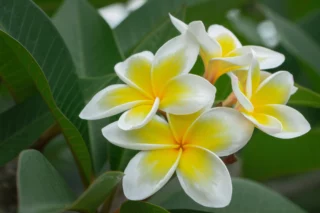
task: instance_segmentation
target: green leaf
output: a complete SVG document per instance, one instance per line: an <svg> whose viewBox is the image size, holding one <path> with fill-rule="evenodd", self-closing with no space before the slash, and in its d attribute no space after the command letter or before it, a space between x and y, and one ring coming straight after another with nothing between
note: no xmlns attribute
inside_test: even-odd
<svg viewBox="0 0 320 213"><path fill-rule="evenodd" d="M34 2L40 6L47 14L51 15L56 11L63 1L64 0L34 0ZM111 4L121 2L127 2L124 0L90 0L90 4L91 3L97 8L98 8Z"/></svg>
<svg viewBox="0 0 320 213"><path fill-rule="evenodd" d="M143 50L148 50L154 52L168 40L176 35L178 35L178 31L174 27L171 22L168 14L170 13L178 18L182 19L187 0L178 0L174 1L170 0L164 0L160 1L154 0L149 0L147 3L137 10L132 13L115 29L115 33L118 40L119 40L120 48L126 57L134 53L139 52Z"/></svg>
<svg viewBox="0 0 320 213"><path fill-rule="evenodd" d="M303 173L309 171L315 170L320 168L320 160L318 156L319 152L318 151L320 147L319 141L320 133L320 128L313 128L310 132L303 136L288 140L278 139L267 135L259 131L255 133L250 141L243 150L241 154L243 162L243 173L245 177L262 180L265 179L294 174Z"/></svg>
<svg viewBox="0 0 320 213"><path fill-rule="evenodd" d="M67 208L70 210L73 210L81 212L90 212L94 213L96 210L110 194L122 179L123 173L119 172L106 172L97 178L81 196L73 203L71 207Z"/></svg>
<svg viewBox="0 0 320 213"><path fill-rule="evenodd" d="M114 37L113 32L107 24L92 6L85 0L67 0L61 7L53 19L55 25L62 36L71 53L73 60L75 63L80 85L86 101L89 101L97 92L113 83L117 83L118 79L114 71L115 64L123 60L118 49L116 41ZM110 122L109 118L97 121L89 121L89 141L90 151L92 156L95 173L99 173L102 167L105 163L107 159L107 140L102 136L101 129Z"/></svg>
<svg viewBox="0 0 320 213"><path fill-rule="evenodd" d="M146 202L136 201L127 201L121 206L120 213L158 213L169 213L168 211L160 207Z"/></svg>
<svg viewBox="0 0 320 213"><path fill-rule="evenodd" d="M293 95L291 97L289 100L288 104L292 105L301 106L305 106L309 107L320 108L320 94L317 93L311 90L301 86L297 85L294 86L298 87L298 91Z"/></svg>
<svg viewBox="0 0 320 213"><path fill-rule="evenodd" d="M0 167L17 156L21 150L25 149L32 145L40 136L43 132L47 130L50 126L54 125L54 120L47 106L43 101L40 95L38 94L20 104L17 105L0 115Z"/></svg>
<svg viewBox="0 0 320 213"><path fill-rule="evenodd" d="M4 112L9 109L15 105L15 102L13 98L9 92L8 88L4 86L1 82L1 78L0 80L0 113Z"/></svg>
<svg viewBox="0 0 320 213"><path fill-rule="evenodd" d="M183 191L176 177L162 189L150 198L149 202L154 203L168 209L189 209L208 212L219 213L270 213L274 212L279 213L307 213L299 207L284 197L260 184L249 180L238 178L233 178L233 190L232 201L227 207L215 209L201 206L189 198Z"/></svg>
<svg viewBox="0 0 320 213"><path fill-rule="evenodd" d="M65 136L77 162L85 183L89 183L91 177L92 167L89 153L85 143L88 139L88 133L87 122L79 118L78 115L85 105L79 88L74 66L69 53L62 39L50 20L34 3L29 0L14 0L10 1L0 0L0 30L1 28L0 37L5 38L21 62L28 68L28 72L45 101L48 105L54 117L60 126Z"/></svg>
<svg viewBox="0 0 320 213"><path fill-rule="evenodd" d="M24 213L58 213L70 210L78 211L88 213L94 213L104 200L108 197L111 192L121 180L123 175L121 172L109 172L105 173L96 179L82 195L77 199L55 169L39 151L30 150L22 152L19 161L18 177L19 199L20 201L19 212Z"/></svg>
<svg viewBox="0 0 320 213"><path fill-rule="evenodd" d="M75 196L69 189L69 188L57 172L52 166L44 157L40 152L32 150L22 151L19 160L18 171L17 175L18 177L17 181L19 197L19 213L59 213L75 200Z"/></svg>
<svg viewBox="0 0 320 213"><path fill-rule="evenodd" d="M291 53L312 67L313 69L310 70L305 68L305 72L308 72L309 78L313 83L313 86L320 92L320 87L318 83L320 80L320 46L314 41L312 37L302 30L299 26L280 16L267 7L262 7L262 9L267 18L271 20L275 25L276 29L279 34L281 44Z"/></svg>
<svg viewBox="0 0 320 213"><path fill-rule="evenodd" d="M209 212L199 211L192 210L182 209L179 209L175 210L170 210L170 213L207 213Z"/></svg>
<svg viewBox="0 0 320 213"><path fill-rule="evenodd" d="M11 42L8 41L8 37L0 37L0 65L1 63L0 72L0 77L3 83L9 90L11 94L16 102L21 102L31 96L36 90L34 83L32 79L26 71L28 69L19 59L19 57L15 51L11 46Z"/></svg>
<svg viewBox="0 0 320 213"><path fill-rule="evenodd" d="M75 63L78 76L83 77L87 76L91 77L104 76L109 73L114 73L114 65L122 60L122 58L120 54L111 29L103 19L91 5L85 0L67 0L61 7L57 13L53 18L53 22L62 36L68 48Z"/></svg>

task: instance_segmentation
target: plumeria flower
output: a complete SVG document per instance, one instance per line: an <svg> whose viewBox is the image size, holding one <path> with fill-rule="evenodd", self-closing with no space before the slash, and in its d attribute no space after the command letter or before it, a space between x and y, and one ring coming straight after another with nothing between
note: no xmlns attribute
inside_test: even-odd
<svg viewBox="0 0 320 213"><path fill-rule="evenodd" d="M118 77L127 84L118 84L109 86L96 94L83 110L79 116L84 119L91 120L104 118L126 111L120 118L118 124L121 129L126 130L140 128L149 122L158 110L173 114L190 114L200 110L214 99L214 95L216 90L208 81L201 77L192 74L188 74L196 61L199 51L198 45L191 39L189 34L185 33L170 40L161 47L154 56L151 52L143 52L133 55L123 62L119 63L115 66L115 70Z"/></svg>
<svg viewBox="0 0 320 213"><path fill-rule="evenodd" d="M266 48L258 46L242 46L240 42L237 38L231 31L220 25L211 25L206 33L205 27L201 21L196 21L192 22L188 25L174 17L170 15L171 20L173 24L181 33L190 32L200 46L200 54L205 66L205 78L213 83L222 75L228 72L240 69L247 69L251 62L251 48L256 52L261 69L267 69L274 68L282 64L284 60L284 56L282 54Z"/></svg>
<svg viewBox="0 0 320 213"><path fill-rule="evenodd" d="M183 189L193 200L206 207L224 207L230 203L232 192L232 187L230 175L225 165L219 156L227 156L237 151L245 145L251 137L253 130L253 125L243 116L237 111L231 108L225 108L221 107L212 109L199 111L195 113L187 115L179 115L167 114L168 122L163 118L157 115L145 126L139 129L129 131L125 131L119 128L117 122L110 124L102 130L104 137L113 144L128 149L142 150L136 156L132 158L124 172L123 187L124 193L127 198L131 200L142 200L147 198L152 195L165 185L173 175L175 171Z"/></svg>
<svg viewBox="0 0 320 213"><path fill-rule="evenodd" d="M238 110L259 129L272 136L279 138L292 138L300 136L306 133L310 130L310 125L301 113L290 107L285 105L288 101L291 95L295 93L297 89L294 85L293 75L286 71L279 71L273 74L263 71L260 72L259 64L256 57L253 57L252 63L248 72L239 71L234 74L232 73L228 73L231 77L233 91L238 101L235 107Z"/></svg>

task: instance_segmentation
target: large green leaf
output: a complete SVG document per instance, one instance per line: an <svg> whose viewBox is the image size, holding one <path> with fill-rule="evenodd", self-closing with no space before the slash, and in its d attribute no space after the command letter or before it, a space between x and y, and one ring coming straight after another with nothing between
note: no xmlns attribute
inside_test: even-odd
<svg viewBox="0 0 320 213"><path fill-rule="evenodd" d="M19 161L18 179L19 197L20 202L19 209L19 213L60 213L68 210L72 210L87 213L94 213L101 204L109 195L116 185L121 181L123 174L119 172L109 172L105 173L96 179L82 195L77 199L55 169L39 151L30 150L22 152Z"/></svg>
<svg viewBox="0 0 320 213"><path fill-rule="evenodd" d="M158 1L156 0L150 0L140 8L129 15L115 30L116 35L119 41L120 47L125 56L128 56L134 53L144 50L148 50L154 52L168 40L178 34L177 30L173 26L170 21L168 13L170 13L179 18L182 19L184 15L186 5L188 2L188 0L175 0L177 1L167 0Z"/></svg>
<svg viewBox="0 0 320 213"><path fill-rule="evenodd" d="M40 152L32 150L28 150L21 153L19 160L19 166L17 176L17 183L19 191L19 213L57 213L61 212L71 203L76 199L74 195L64 181L53 167L43 156Z"/></svg>
<svg viewBox="0 0 320 213"><path fill-rule="evenodd" d="M17 56L15 51L11 49L10 42L7 37L0 37L0 78L3 83L9 90L11 94L14 98L16 102L21 102L33 94L36 90L34 83L32 79L29 75L27 71L28 67L25 67L25 64L21 63L18 56Z"/></svg>
<svg viewBox="0 0 320 213"><path fill-rule="evenodd" d="M27 70L34 83L52 112L54 117L60 126L76 159L85 183L89 183L91 177L92 167L89 153L85 143L88 139L88 133L87 122L80 119L78 116L84 106L84 102L79 88L74 66L69 53L62 39L48 17L30 0L11 0L13 1L0 0L0 29L4 32L0 32L0 37L7 39L7 43L15 53L21 62L28 68Z"/></svg>
<svg viewBox="0 0 320 213"><path fill-rule="evenodd" d="M169 213L168 211L160 207L149 203L138 201L127 201L121 206L120 213L152 213L150 212L157 213Z"/></svg>
<svg viewBox="0 0 320 213"><path fill-rule="evenodd" d="M54 23L66 43L76 65L76 71L78 75L80 86L87 102L93 95L105 87L113 83L117 83L118 79L115 74L114 69L115 64L123 60L119 52L113 32L107 24L92 6L85 0L70 0L65 2L54 17ZM90 149L93 160L94 169L97 174L101 169L105 163L107 158L107 140L102 136L101 129L109 123L109 118L97 121L89 121Z"/></svg>
<svg viewBox="0 0 320 213"><path fill-rule="evenodd" d="M85 0L67 0L61 7L52 20L65 41L68 48L75 63L77 72L79 77L90 76L88 77L104 76L110 73L114 73L114 65L122 60L122 59L118 49L111 29L103 19L91 5Z"/></svg>
<svg viewBox="0 0 320 213"><path fill-rule="evenodd" d="M320 133L320 128L313 128L310 132L303 136L288 140L278 139L267 135L259 131L254 134L248 145L244 148L242 153L243 165L243 172L245 177L256 179L264 179L293 174L301 173L313 170L320 169L320 162L319 153L320 145L319 141Z"/></svg>
<svg viewBox="0 0 320 213"><path fill-rule="evenodd" d="M276 29L279 34L281 44L292 54L299 58L304 62L311 66L312 69L306 69L304 70L309 76L310 81L313 83L313 87L319 91L320 91L320 87L318 82L320 81L320 46L313 39L313 38L304 31L297 25L282 17L274 12L270 9L266 7L261 7L267 18L271 20L275 25Z"/></svg>
<svg viewBox="0 0 320 213"><path fill-rule="evenodd" d="M120 172L106 172L97 178L89 187L68 209L73 210L75 210L81 212L90 212L94 213L96 210L110 194L122 179L123 174Z"/></svg>
<svg viewBox="0 0 320 213"><path fill-rule="evenodd" d="M27 148L35 142L44 131L54 124L54 120L47 106L43 101L40 95L38 94L33 97L27 100L22 103L17 105L0 115L0 167L6 163L17 156L20 151Z"/></svg>
<svg viewBox="0 0 320 213"><path fill-rule="evenodd" d="M46 13L50 15L54 13L61 4L62 4L63 0L34 0ZM90 0L90 1L94 6L98 8L101 7L114 3L121 2L125 2L125 0Z"/></svg>
<svg viewBox="0 0 320 213"><path fill-rule="evenodd" d="M15 105L15 102L9 91L7 87L5 87L1 82L1 78L0 81L0 113L4 112L9 109Z"/></svg>
<svg viewBox="0 0 320 213"><path fill-rule="evenodd" d="M204 207L196 203L184 193L176 178L170 182L162 189L150 198L149 202L159 205L168 209L191 209L201 211L217 213L287 213L307 213L299 207L282 196L271 190L255 182L239 178L233 178L233 191L232 200L228 207L216 209Z"/></svg>
<svg viewBox="0 0 320 213"><path fill-rule="evenodd" d="M298 91L290 98L289 103L290 105L301 106L312 107L316 108L320 108L320 94L317 93L311 90L298 85L295 85L298 87Z"/></svg>
<svg viewBox="0 0 320 213"><path fill-rule="evenodd" d="M182 209L179 209L175 210L170 210L170 213L207 213L209 212L200 211L192 210Z"/></svg>

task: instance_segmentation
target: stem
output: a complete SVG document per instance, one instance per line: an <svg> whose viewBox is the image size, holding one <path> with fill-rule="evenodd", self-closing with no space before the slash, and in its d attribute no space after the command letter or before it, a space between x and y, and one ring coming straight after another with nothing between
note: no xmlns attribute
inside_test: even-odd
<svg viewBox="0 0 320 213"><path fill-rule="evenodd" d="M40 150L38 151L42 152L47 144L55 137L61 133L61 130L58 124L56 123L55 123L45 131L31 147L33 149Z"/></svg>
<svg viewBox="0 0 320 213"><path fill-rule="evenodd" d="M222 159L225 164L227 165L228 164L232 164L238 161L237 156L236 158L235 154L233 154L228 156L227 156Z"/></svg>
<svg viewBox="0 0 320 213"><path fill-rule="evenodd" d="M115 196L117 190L117 186L116 188L112 190L111 194L108 196L103 205L100 212L103 213L109 213L112 205L113 200Z"/></svg>

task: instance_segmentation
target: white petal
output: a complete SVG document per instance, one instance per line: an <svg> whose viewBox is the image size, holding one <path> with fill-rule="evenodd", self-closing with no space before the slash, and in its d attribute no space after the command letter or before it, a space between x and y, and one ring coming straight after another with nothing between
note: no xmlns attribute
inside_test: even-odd
<svg viewBox="0 0 320 213"><path fill-rule="evenodd" d="M127 131L120 129L117 122L110 124L102 129L102 133L107 140L113 144L121 147L129 149L142 150L152 150L157 149L172 148L177 147L177 145L172 134L168 124L165 120L155 114L150 122L147 123L143 128Z"/></svg>
<svg viewBox="0 0 320 213"><path fill-rule="evenodd" d="M239 112L233 109L229 108L222 107L218 107L203 113L192 125L188 130L183 139L183 143L187 144L191 146L199 146L207 149L215 153L219 156L226 156L234 153L241 149L250 139L252 135L254 129L254 125L249 121Z"/></svg>
<svg viewBox="0 0 320 213"><path fill-rule="evenodd" d="M222 52L222 55L225 56L235 49L238 48L240 48L242 46L240 42L237 38L231 31L224 27L220 25L211 25L208 30L208 33L210 37L214 39L220 44Z"/></svg>
<svg viewBox="0 0 320 213"><path fill-rule="evenodd" d="M124 130L128 130L137 129L142 127L146 125L153 117L156 113L158 109L160 101L157 97L153 105L141 105L133 108L126 112L122 114L118 122L119 128L123 129Z"/></svg>
<svg viewBox="0 0 320 213"><path fill-rule="evenodd" d="M246 95L248 99L250 99L252 95L253 92L256 91L260 83L260 69L258 61L254 52L253 50L253 56L251 64L247 73L246 89Z"/></svg>
<svg viewBox="0 0 320 213"><path fill-rule="evenodd" d="M115 70L119 78L124 82L132 87L133 87L139 90L146 95L150 97L152 97L151 74L152 63L154 58L153 54L152 53L148 51L143 51L145 52L138 53L131 56L123 62L121 62L115 65Z"/></svg>
<svg viewBox="0 0 320 213"><path fill-rule="evenodd" d="M174 173L179 162L181 154L181 150L179 151L176 149L169 150L165 149L166 150L143 151L139 153L133 158L131 160L128 165L124 171L125 175L123 179L123 187L124 193L127 198L131 200L142 200L148 198L156 192L161 188L167 183Z"/></svg>
<svg viewBox="0 0 320 213"><path fill-rule="evenodd" d="M258 128L262 131L268 134L271 134L280 133L282 129L282 125L279 120L269 115L261 113L254 113L250 114L246 113L243 113L244 116L254 124Z"/></svg>
<svg viewBox="0 0 320 213"><path fill-rule="evenodd" d="M247 54L251 52L251 50L254 50L258 59L260 66L261 69L268 69L275 68L279 66L284 62L285 58L283 54L277 52L263 47L257 46L243 46L243 47L236 49L230 53L228 54L233 56L238 55L240 55Z"/></svg>
<svg viewBox="0 0 320 213"><path fill-rule="evenodd" d="M168 113L179 115L186 114L190 114L196 112L205 107L215 99L216 88L205 79L199 76L191 74L186 75L182 75L175 78L170 81L165 88L161 96L160 109Z"/></svg>
<svg viewBox="0 0 320 213"><path fill-rule="evenodd" d="M239 80L237 76L232 73L228 73L231 79L232 87L232 89L237 99L241 106L247 110L248 112L253 111L254 108L251 102L250 101L242 91L244 90L242 89L241 91L241 85Z"/></svg>
<svg viewBox="0 0 320 213"><path fill-rule="evenodd" d="M199 46L189 34L185 33L170 40L163 45L157 52L154 60L152 72L152 82L155 94L157 95L162 92L163 87L165 86L168 81L177 76L183 74L188 73L196 62L199 51Z"/></svg>
<svg viewBox="0 0 320 213"><path fill-rule="evenodd" d="M169 13L170 19L172 23L178 31L182 34L186 32L188 28L188 25L183 22L180 20L176 18L170 14Z"/></svg>
<svg viewBox="0 0 320 213"><path fill-rule="evenodd" d="M152 101L145 96L137 90L129 87L127 85L119 84L115 84L117 85L112 85L102 90L95 95L85 107L80 114L80 118L88 120L92 120L99 119L115 115L131 108L138 105L147 104L152 104Z"/></svg>
<svg viewBox="0 0 320 213"><path fill-rule="evenodd" d="M220 57L222 53L220 52L222 51L220 46L218 42L213 39L210 38L205 29L203 22L199 21L194 21L189 24L189 31L194 35L201 47L201 52L202 57L206 58L205 64L206 63L208 63L210 59L216 57Z"/></svg>
<svg viewBox="0 0 320 213"><path fill-rule="evenodd" d="M279 71L267 77L262 83L261 81L261 83L252 97L251 100L254 106L259 106L269 104L286 104L290 97L292 92L294 89L294 80L292 74L286 71Z"/></svg>
<svg viewBox="0 0 320 213"><path fill-rule="evenodd" d="M199 148L190 147L185 149L182 154L177 171L177 175L180 183L185 192L189 196L195 201L200 204L207 207L212 207L219 208L227 206L230 203L232 194L232 187L231 178L229 173L225 165L218 156L208 150Z"/></svg>
<svg viewBox="0 0 320 213"><path fill-rule="evenodd" d="M257 110L273 117L280 121L282 125L282 131L279 133L269 133L273 136L279 138L288 139L298 137L307 133L310 129L311 128L309 123L308 122L301 113L296 110L295 109L285 105L278 105L274 104L276 105L268 105L258 108Z"/></svg>

